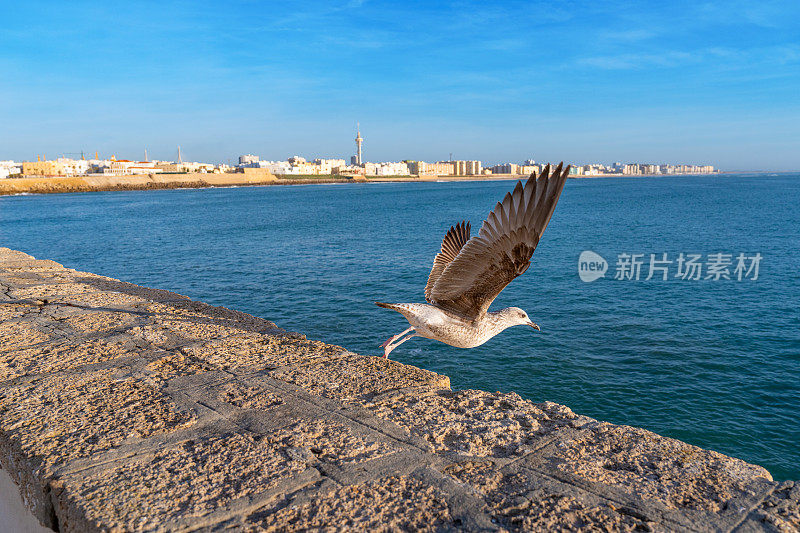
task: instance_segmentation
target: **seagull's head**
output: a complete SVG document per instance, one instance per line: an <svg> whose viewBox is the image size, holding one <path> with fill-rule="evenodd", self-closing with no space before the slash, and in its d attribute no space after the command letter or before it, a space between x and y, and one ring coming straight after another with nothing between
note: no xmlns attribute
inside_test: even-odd
<svg viewBox="0 0 800 533"><path fill-rule="evenodd" d="M507 323L512 326L519 325L528 325L540 331L540 327L530 319L528 315L523 309L516 307L510 307L501 310L500 312Z"/></svg>

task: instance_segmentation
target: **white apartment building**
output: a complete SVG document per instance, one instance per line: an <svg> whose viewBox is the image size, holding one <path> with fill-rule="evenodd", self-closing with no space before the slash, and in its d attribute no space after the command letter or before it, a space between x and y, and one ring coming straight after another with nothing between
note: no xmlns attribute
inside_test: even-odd
<svg viewBox="0 0 800 533"><path fill-rule="evenodd" d="M519 174L519 165L511 163L507 163L505 164L496 165L491 169L494 174Z"/></svg>
<svg viewBox="0 0 800 533"><path fill-rule="evenodd" d="M64 174L67 176L83 175L89 172L89 162L83 159L77 160L66 158L59 158L55 161L62 166L64 170Z"/></svg>
<svg viewBox="0 0 800 533"><path fill-rule="evenodd" d="M5 161L0 161L0 179L4 179L11 175L21 174L22 170L22 165L11 160L7 160Z"/></svg>
<svg viewBox="0 0 800 533"><path fill-rule="evenodd" d="M259 156L249 154L245 155L239 155L239 166L257 167L260 160Z"/></svg>
<svg viewBox="0 0 800 533"><path fill-rule="evenodd" d="M314 160L314 164L319 167L318 174L332 174L336 173L341 169L347 166L345 159L318 159L320 158Z"/></svg>
<svg viewBox="0 0 800 533"><path fill-rule="evenodd" d="M386 162L377 164L375 175L380 176L389 176L408 175L410 174L408 165L403 162Z"/></svg>
<svg viewBox="0 0 800 533"><path fill-rule="evenodd" d="M287 161L259 161L259 167L267 169L271 173L275 175L285 175L300 174L298 167L294 167Z"/></svg>
<svg viewBox="0 0 800 533"><path fill-rule="evenodd" d="M111 160L99 162L102 169L102 174L111 176L134 175L161 173L165 171L164 165L154 161Z"/></svg>

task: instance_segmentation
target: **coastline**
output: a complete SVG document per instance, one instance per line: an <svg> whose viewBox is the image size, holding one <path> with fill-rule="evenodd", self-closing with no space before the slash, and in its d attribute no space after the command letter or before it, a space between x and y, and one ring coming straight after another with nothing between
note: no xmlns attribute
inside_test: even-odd
<svg viewBox="0 0 800 533"><path fill-rule="evenodd" d="M599 530L612 531L789 531L800 528L800 484L774 481L764 468L641 429L598 421L551 402L534 403L513 393L450 389L449 377L380 357L368 357L285 330L265 319L196 301L180 295L75 270L7 248L0 248L0 464L16 485L0 487L21 492L26 506L43 525L58 531L285 530L323 529L469 531Z"/></svg>
<svg viewBox="0 0 800 533"><path fill-rule="evenodd" d="M334 177L279 178L270 174L254 176L242 173L213 174L207 173L187 173L185 174L160 174L117 176L92 175L69 177L33 177L0 179L0 196L35 194L146 190L189 188L213 188L220 187L354 183L429 182L499 181L525 179L527 175L424 176L410 176L358 177L354 178ZM573 175L570 179L623 178L654 178L680 176L706 176L732 174L727 172L708 174L633 175L606 174L602 175Z"/></svg>

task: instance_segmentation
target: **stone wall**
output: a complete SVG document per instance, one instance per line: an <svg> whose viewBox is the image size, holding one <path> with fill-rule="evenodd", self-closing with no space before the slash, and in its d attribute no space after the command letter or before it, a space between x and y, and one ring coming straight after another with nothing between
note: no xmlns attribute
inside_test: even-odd
<svg viewBox="0 0 800 533"><path fill-rule="evenodd" d="M796 531L800 526L800 485L773 482L764 468L639 429L592 420L556 403L533 403L514 394L471 390L451 391L447 377L382 358L364 356L283 330L267 320L194 301L173 293L145 288L0 248L0 463L18 486L29 508L42 524L61 531L298 530L321 528L379 531L529 531L533 530Z"/></svg>
<svg viewBox="0 0 800 533"><path fill-rule="evenodd" d="M6 179L0 180L0 195L27 193L50 193L125 190L160 189L199 187L255 185L273 184L278 180L272 174L234 173L215 174L211 173L186 173L184 174L160 174L116 176L93 175L70 177L37 177Z"/></svg>

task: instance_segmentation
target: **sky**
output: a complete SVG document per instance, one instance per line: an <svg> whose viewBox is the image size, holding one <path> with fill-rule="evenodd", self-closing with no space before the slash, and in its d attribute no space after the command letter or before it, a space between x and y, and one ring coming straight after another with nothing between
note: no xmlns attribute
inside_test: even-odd
<svg viewBox="0 0 800 533"><path fill-rule="evenodd" d="M360 122L366 161L478 159L486 163L522 161L706 163L728 170L800 170L800 1L633 2L577 1L545 2L329 1L158 2L0 1L0 159L27 160L86 152L121 158L142 158L175 159L180 144L184 160L230 162L249 152L264 159L348 157L354 152L355 123Z"/></svg>

